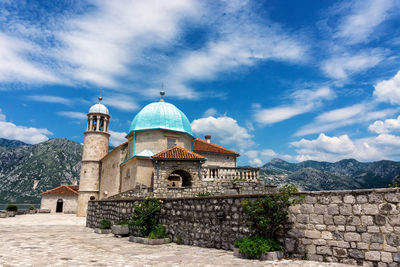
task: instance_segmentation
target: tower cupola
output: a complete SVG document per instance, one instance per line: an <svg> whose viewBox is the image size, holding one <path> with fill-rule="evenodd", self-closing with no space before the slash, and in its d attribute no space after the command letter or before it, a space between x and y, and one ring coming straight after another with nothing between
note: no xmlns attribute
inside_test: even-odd
<svg viewBox="0 0 400 267"><path fill-rule="evenodd" d="M110 118L108 109L105 105L101 103L102 99L101 95L98 99L99 99L99 103L96 104L92 106L89 110L88 114L88 118L87 131L93 131L108 132L109 122L109 118Z"/></svg>

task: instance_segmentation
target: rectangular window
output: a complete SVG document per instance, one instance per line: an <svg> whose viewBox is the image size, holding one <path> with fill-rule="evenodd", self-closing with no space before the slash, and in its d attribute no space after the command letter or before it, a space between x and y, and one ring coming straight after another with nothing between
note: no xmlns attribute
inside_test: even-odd
<svg viewBox="0 0 400 267"><path fill-rule="evenodd" d="M167 148L170 148L176 145L176 139L171 138L167 138Z"/></svg>

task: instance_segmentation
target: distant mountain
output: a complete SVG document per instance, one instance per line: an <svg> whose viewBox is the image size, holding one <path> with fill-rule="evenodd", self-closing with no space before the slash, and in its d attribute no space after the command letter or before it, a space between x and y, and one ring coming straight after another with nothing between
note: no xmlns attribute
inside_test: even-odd
<svg viewBox="0 0 400 267"><path fill-rule="evenodd" d="M0 147L14 148L29 145L21 141L17 140L10 140L2 138L0 138Z"/></svg>
<svg viewBox="0 0 400 267"><path fill-rule="evenodd" d="M41 193L47 190L58 186L62 184L70 184L74 179L79 180L81 161L83 147L81 144L62 138L56 138L34 145L26 145L14 147L0 147L0 203L20 202L39 203ZM7 140L2 142L9 145L14 141ZM15 145L19 143L12 143Z"/></svg>
<svg viewBox="0 0 400 267"><path fill-rule="evenodd" d="M294 183L304 190L320 190L343 189L356 189L379 188L386 188L400 172L400 162L384 160L375 162L365 163L359 162L354 159L345 159L334 163L313 161L310 160L298 163L290 163L280 159L273 159L268 163L261 167L260 174L266 182L271 182L277 184L289 183Z"/></svg>

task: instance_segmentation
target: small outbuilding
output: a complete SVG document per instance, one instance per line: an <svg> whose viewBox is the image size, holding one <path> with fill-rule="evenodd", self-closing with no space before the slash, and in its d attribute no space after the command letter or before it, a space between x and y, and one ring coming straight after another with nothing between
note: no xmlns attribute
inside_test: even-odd
<svg viewBox="0 0 400 267"><path fill-rule="evenodd" d="M50 210L51 213L76 213L77 209L79 185L61 185L61 186L51 189L42 193L41 204L41 209L46 210Z"/></svg>

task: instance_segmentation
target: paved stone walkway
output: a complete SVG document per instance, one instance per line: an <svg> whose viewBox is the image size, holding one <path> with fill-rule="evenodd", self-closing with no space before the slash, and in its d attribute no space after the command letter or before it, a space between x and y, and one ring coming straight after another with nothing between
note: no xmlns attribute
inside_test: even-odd
<svg viewBox="0 0 400 267"><path fill-rule="evenodd" d="M54 214L37 214L33 215L22 215L11 218L0 219L0 266L186 266L267 266L306 267L349 266L349 265L303 261L282 260L275 262L262 262L254 260L246 260L233 257L232 251L228 251L187 246L171 243L166 245L154 246L138 244L129 242L127 238L116 238L111 235L102 235L93 233L90 229L85 228L85 218L79 218L74 215Z"/></svg>

